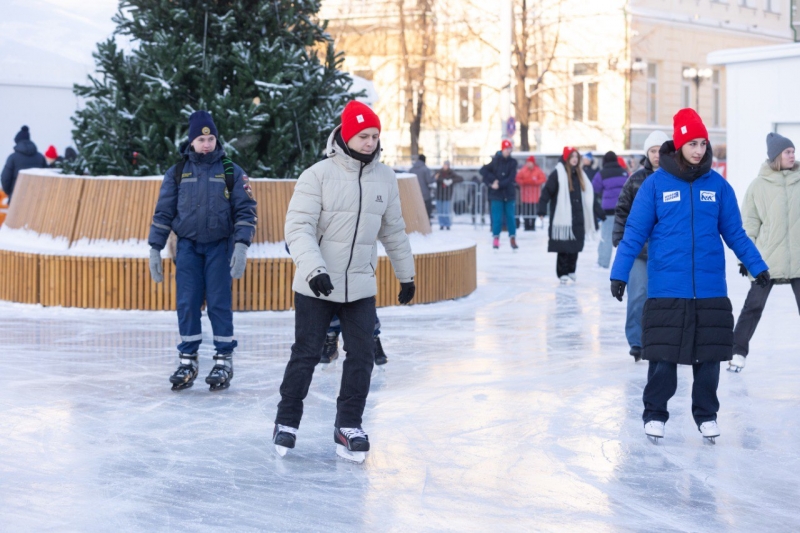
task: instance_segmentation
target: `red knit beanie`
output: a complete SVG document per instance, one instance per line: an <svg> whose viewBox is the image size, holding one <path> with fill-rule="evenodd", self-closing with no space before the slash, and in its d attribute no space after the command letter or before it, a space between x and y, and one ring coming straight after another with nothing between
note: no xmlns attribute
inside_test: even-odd
<svg viewBox="0 0 800 533"><path fill-rule="evenodd" d="M568 162L570 155L574 152L578 152L575 148L570 146L566 146L563 150L562 155L564 162Z"/></svg>
<svg viewBox="0 0 800 533"><path fill-rule="evenodd" d="M48 158L51 159L57 159L58 155L55 146L51 145L50 145L46 151L44 155Z"/></svg>
<svg viewBox="0 0 800 533"><path fill-rule="evenodd" d="M535 164L536 160L535 156L532 155L528 157L526 161Z"/></svg>
<svg viewBox="0 0 800 533"><path fill-rule="evenodd" d="M344 142L347 143L356 135L365 129L374 127L381 131L381 126L380 119L370 107L358 101L355 100L348 103L342 112L341 119L342 127L341 132Z"/></svg>
<svg viewBox="0 0 800 533"><path fill-rule="evenodd" d="M501 145L501 150L512 148L512 144L510 140L506 139L503 139Z"/></svg>
<svg viewBox="0 0 800 533"><path fill-rule="evenodd" d="M673 118L673 139L676 150L678 150L685 144L693 139L702 138L708 141L708 133L699 115L692 108L685 108L678 111Z"/></svg>
<svg viewBox="0 0 800 533"><path fill-rule="evenodd" d="M620 156L618 156L617 158L617 162L621 168L628 170L627 169L627 164L626 164L624 159Z"/></svg>

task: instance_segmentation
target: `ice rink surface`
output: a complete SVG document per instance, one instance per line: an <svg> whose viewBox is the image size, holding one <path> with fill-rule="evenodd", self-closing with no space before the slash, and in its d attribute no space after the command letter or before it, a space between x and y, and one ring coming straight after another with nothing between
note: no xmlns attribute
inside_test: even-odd
<svg viewBox="0 0 800 533"><path fill-rule="evenodd" d="M775 288L752 344L748 365L740 375L722 371L719 390L721 436L715 445L704 444L690 414L691 369L682 366L664 441L656 447L645 438L640 418L647 363L633 364L623 332L625 307L610 297L607 271L596 266L596 242L588 242L578 264L578 284L561 287L555 275L555 254L547 254L545 232L519 232L520 252L512 253L504 235L500 251L491 251L489 231L460 226L452 232L477 239L479 290L468 298L453 302L379 310L389 364L375 371L363 424L373 446L365 465L351 465L336 457L332 431L342 360L316 370L295 450L280 460L270 441L281 378L293 338L294 313L239 313L234 316L239 344L232 387L212 395L203 381L211 367L211 329L205 317L200 376L194 388L173 394L167 379L176 366L177 319L174 313L71 310L0 304L1 365L7 378L0 390L0 531L199 531L214 527L245 531L791 531L800 529L800 468L798 312L788 287ZM737 316L749 287L729 255L727 279Z"/></svg>

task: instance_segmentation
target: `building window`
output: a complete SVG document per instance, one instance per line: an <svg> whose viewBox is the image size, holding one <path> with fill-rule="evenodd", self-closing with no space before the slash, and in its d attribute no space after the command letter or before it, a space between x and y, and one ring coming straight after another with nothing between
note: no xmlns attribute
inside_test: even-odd
<svg viewBox="0 0 800 533"><path fill-rule="evenodd" d="M658 91L657 64L653 63L648 63L647 68L647 123L654 124L658 123L657 108Z"/></svg>
<svg viewBox="0 0 800 533"><path fill-rule="evenodd" d="M779 13L780 0L765 0L765 11L775 13Z"/></svg>
<svg viewBox="0 0 800 533"><path fill-rule="evenodd" d="M713 127L720 127L721 123L721 98L720 75L720 70L718 69L713 70L712 81L713 107Z"/></svg>
<svg viewBox="0 0 800 533"><path fill-rule="evenodd" d="M597 121L598 113L598 91L599 87L598 83L591 81L591 77L596 76L598 71L597 67L597 63L575 63L573 66L573 76L578 78L573 85L573 120L582 122L585 121ZM579 78L589 78L584 81Z"/></svg>
<svg viewBox="0 0 800 533"><path fill-rule="evenodd" d="M578 83L573 85L573 120L578 121L584 121L584 83Z"/></svg>
<svg viewBox="0 0 800 533"><path fill-rule="evenodd" d="M598 94L599 84L596 82L588 83L588 120L596 122L598 119Z"/></svg>
<svg viewBox="0 0 800 533"><path fill-rule="evenodd" d="M681 108L687 108L692 107L691 98L691 80L682 79L681 86ZM681 70L682 73L687 67L683 67Z"/></svg>
<svg viewBox="0 0 800 533"><path fill-rule="evenodd" d="M480 122L482 119L482 92L480 80L481 78L481 67L467 67L459 69L459 78L460 80L458 89L459 113L459 123Z"/></svg>

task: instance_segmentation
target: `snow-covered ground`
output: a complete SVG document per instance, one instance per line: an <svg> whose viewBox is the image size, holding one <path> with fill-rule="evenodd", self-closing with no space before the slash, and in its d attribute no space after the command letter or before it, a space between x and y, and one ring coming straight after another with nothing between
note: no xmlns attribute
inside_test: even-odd
<svg viewBox="0 0 800 533"><path fill-rule="evenodd" d="M488 231L461 226L450 233L478 239L479 288L472 296L455 302L379 310L389 364L374 373L364 423L373 447L365 465L357 466L337 460L331 435L342 361L316 371L295 450L282 460L274 454L270 439L279 386L293 337L293 313L240 313L234 316L239 343L232 388L212 395L202 381L211 366L210 328L205 318L200 380L193 389L173 394L167 379L175 368L176 318L174 313L69 310L0 304L1 363L6 380L0 390L0 512L3 530L112 531L206 530L215 525L241 531L271 530L290 531L792 531L800 525L799 430L795 417L800 403L797 308L787 287L775 288L754 341L746 369L738 375L722 371L719 390L721 435L715 446L704 445L690 415L691 370L682 367L664 442L656 447L644 438L640 416L647 364L631 362L623 332L625 306L610 298L606 271L596 267L596 243L589 243L578 264L578 284L561 287L554 273L555 255L546 253L545 232L520 233L520 251L512 254L505 237L500 252L491 251ZM728 262L730 293L738 314L748 285Z"/></svg>

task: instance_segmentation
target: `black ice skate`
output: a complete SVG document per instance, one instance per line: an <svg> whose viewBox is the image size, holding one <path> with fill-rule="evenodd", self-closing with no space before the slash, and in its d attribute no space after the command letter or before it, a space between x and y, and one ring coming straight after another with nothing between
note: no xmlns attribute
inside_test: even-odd
<svg viewBox="0 0 800 533"><path fill-rule="evenodd" d="M346 460L360 464L364 462L366 455L370 448L367 434L360 428L335 428L334 435L334 440L337 445L337 455Z"/></svg>
<svg viewBox="0 0 800 533"><path fill-rule="evenodd" d="M320 361L321 364L328 364L338 358L338 345L339 333L331 332L327 334L325 343L323 347L322 354Z"/></svg>
<svg viewBox="0 0 800 533"><path fill-rule="evenodd" d="M210 391L217 391L226 389L230 386L230 382L233 376L232 354L218 354L213 357L215 364L205 381L210 385Z"/></svg>
<svg viewBox="0 0 800 533"><path fill-rule="evenodd" d="M379 336L375 334L374 338L375 344L375 365L384 365L389 361L383 349Z"/></svg>
<svg viewBox="0 0 800 533"><path fill-rule="evenodd" d="M178 391L183 390L191 387L198 374L198 356L196 352L192 354L179 354L180 362L178 368L169 379L172 384L172 391Z"/></svg>
<svg viewBox="0 0 800 533"><path fill-rule="evenodd" d="M277 424L274 426L273 437L273 444L275 445L275 449L278 455L282 457L286 455L289 449L293 449L295 446L297 429L287 426Z"/></svg>

